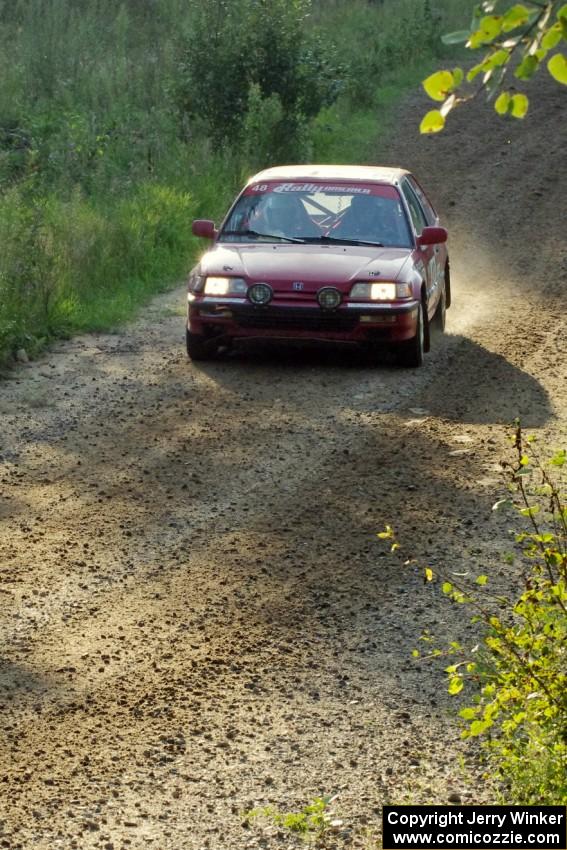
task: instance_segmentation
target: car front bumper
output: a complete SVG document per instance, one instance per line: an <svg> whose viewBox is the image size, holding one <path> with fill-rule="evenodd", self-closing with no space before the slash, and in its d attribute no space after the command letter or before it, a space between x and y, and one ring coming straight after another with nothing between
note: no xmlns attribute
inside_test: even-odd
<svg viewBox="0 0 567 850"><path fill-rule="evenodd" d="M386 303L344 303L338 309L330 311L324 310L314 303L299 306L297 302L279 300L266 306L257 306L241 298L217 298L202 295L189 303L187 328L190 332L210 337L233 339L307 339L359 343L394 343L408 340L415 336L417 328L418 301Z"/></svg>

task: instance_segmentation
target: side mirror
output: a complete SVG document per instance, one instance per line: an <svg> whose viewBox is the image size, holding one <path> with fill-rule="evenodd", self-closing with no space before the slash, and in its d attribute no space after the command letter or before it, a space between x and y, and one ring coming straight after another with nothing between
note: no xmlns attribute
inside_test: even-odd
<svg viewBox="0 0 567 850"><path fill-rule="evenodd" d="M423 228L421 235L417 239L418 246L433 245L447 242L448 233L445 228L437 226L428 226Z"/></svg>
<svg viewBox="0 0 567 850"><path fill-rule="evenodd" d="M194 220L192 224L192 233L196 236L210 239L214 239L218 233L212 220Z"/></svg>

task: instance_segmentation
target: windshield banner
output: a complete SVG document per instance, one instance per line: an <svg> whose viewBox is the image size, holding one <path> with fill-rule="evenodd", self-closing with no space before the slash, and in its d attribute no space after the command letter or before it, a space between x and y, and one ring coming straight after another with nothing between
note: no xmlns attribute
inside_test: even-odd
<svg viewBox="0 0 567 850"><path fill-rule="evenodd" d="M397 200L399 196L395 187L389 185L373 184L360 184L317 182L306 182L300 181L288 182L270 181L250 185L245 189L244 195L251 195L268 193L285 194L295 193L311 195L317 194L340 195L372 195Z"/></svg>

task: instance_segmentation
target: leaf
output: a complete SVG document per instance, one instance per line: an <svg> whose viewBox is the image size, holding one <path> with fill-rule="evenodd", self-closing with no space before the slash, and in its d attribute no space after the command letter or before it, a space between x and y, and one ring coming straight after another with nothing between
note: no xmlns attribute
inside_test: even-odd
<svg viewBox="0 0 567 850"><path fill-rule="evenodd" d="M462 83L464 78L464 74L462 69L458 67L453 69L454 88L458 87Z"/></svg>
<svg viewBox="0 0 567 850"><path fill-rule="evenodd" d="M472 82L478 74L482 72L484 67L484 62L481 62L469 70L466 76L468 82Z"/></svg>
<svg viewBox="0 0 567 850"><path fill-rule="evenodd" d="M516 4L505 13L502 23L502 32L508 32L527 23L530 17L530 10L521 4Z"/></svg>
<svg viewBox="0 0 567 850"><path fill-rule="evenodd" d="M532 517L538 514L540 510L540 505L534 505L529 507L525 508L519 510L520 515L527 517Z"/></svg>
<svg viewBox="0 0 567 850"><path fill-rule="evenodd" d="M504 116L508 111L511 99L511 95L507 92L502 92L496 100L494 104L494 107L497 113ZM494 504L492 508L493 511L497 511L503 506L510 506L510 499L501 499Z"/></svg>
<svg viewBox="0 0 567 850"><path fill-rule="evenodd" d="M483 81L487 94L487 99L490 100L497 95L506 69L502 67L497 69L492 69L484 74Z"/></svg>
<svg viewBox="0 0 567 850"><path fill-rule="evenodd" d="M563 466L567 461L567 450L562 450L557 453L550 459L550 463L555 466Z"/></svg>
<svg viewBox="0 0 567 850"><path fill-rule="evenodd" d="M557 46L557 45L561 40L563 31L562 28L561 23L556 23L547 31L542 40L542 47L546 50L550 50Z"/></svg>
<svg viewBox="0 0 567 850"><path fill-rule="evenodd" d="M441 36L441 40L444 44L449 45L464 43L467 41L470 35L470 30L462 30L446 34Z"/></svg>
<svg viewBox="0 0 567 850"><path fill-rule="evenodd" d="M481 575L476 578L475 583L480 586L483 586L487 584L488 579L487 575Z"/></svg>
<svg viewBox="0 0 567 850"><path fill-rule="evenodd" d="M559 21L563 20L567 21L567 4L566 4L560 8L557 13L557 17Z"/></svg>
<svg viewBox="0 0 567 850"><path fill-rule="evenodd" d="M500 67L507 63L510 57L510 51L505 49L500 49L495 51L486 58L482 64L483 70L487 71L497 67Z"/></svg>
<svg viewBox="0 0 567 850"><path fill-rule="evenodd" d="M534 535L534 541L544 543L550 543L554 542L555 538L554 534L549 533L540 534Z"/></svg>
<svg viewBox="0 0 567 850"><path fill-rule="evenodd" d="M431 582L433 579L434 575L432 570L428 567L426 567L424 573L425 573L425 577L427 582Z"/></svg>
<svg viewBox="0 0 567 850"><path fill-rule="evenodd" d="M444 101L447 96L454 88L455 82L453 75L450 71L442 70L431 75L424 80L422 84L424 89L431 99L438 101Z"/></svg>
<svg viewBox="0 0 567 850"><path fill-rule="evenodd" d="M556 81L564 85L567 85L567 59L561 54L556 54L547 62L547 67L549 72Z"/></svg>
<svg viewBox="0 0 567 850"><path fill-rule="evenodd" d="M471 36L466 46L475 49L494 40L499 35L502 30L502 16L494 16L486 16L481 19L479 27Z"/></svg>
<svg viewBox="0 0 567 850"><path fill-rule="evenodd" d="M514 72L515 76L519 79L527 80L531 78L537 70L539 66L539 59L534 55L526 55L522 60Z"/></svg>
<svg viewBox="0 0 567 850"><path fill-rule="evenodd" d="M440 132L445 127L445 119L439 110L432 110L425 115L420 124L420 133L425 134Z"/></svg>
<svg viewBox="0 0 567 850"><path fill-rule="evenodd" d="M419 650L415 649L412 651L412 655L414 658L418 658L420 657L420 653Z"/></svg>
<svg viewBox="0 0 567 850"><path fill-rule="evenodd" d="M520 461L520 465L523 466L527 466L529 463L529 458L528 456L524 454L521 458Z"/></svg>
<svg viewBox="0 0 567 850"><path fill-rule="evenodd" d="M464 683L462 678L458 676L453 676L450 680L448 688L448 693L451 695L455 695L459 693L464 687Z"/></svg>
<svg viewBox="0 0 567 850"><path fill-rule="evenodd" d="M442 589L443 593L448 594L452 591L453 585L449 582L444 582L442 586Z"/></svg>

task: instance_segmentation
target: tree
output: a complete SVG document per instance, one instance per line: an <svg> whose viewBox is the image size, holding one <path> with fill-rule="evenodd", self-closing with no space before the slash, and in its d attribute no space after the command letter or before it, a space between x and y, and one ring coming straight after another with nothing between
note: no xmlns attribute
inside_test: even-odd
<svg viewBox="0 0 567 850"><path fill-rule="evenodd" d="M516 88L518 84L528 81L545 65L549 73L558 83L567 86L567 59L565 55L565 44L567 40L567 4L558 0L529 0L525 3L507 4L505 9L501 0L486 0L475 7L470 29L448 34L443 37L443 42L450 45L462 43L469 49L484 52L483 59L465 73L461 67L437 71L423 81L423 87L430 98L441 103L440 108L429 111L421 121L420 133L433 133L441 131L451 110L469 101L484 92L493 100L496 112L502 116L508 115L520 119L525 117L529 107L528 95Z"/></svg>
<svg viewBox="0 0 567 850"><path fill-rule="evenodd" d="M240 137L248 119L248 129L263 124L267 116L275 121L260 140L260 145L269 135L276 144L275 159L293 158L293 140L300 136L304 125L315 117L322 107L331 104L339 94L343 70L336 58L336 51L308 30L306 20L311 8L310 0L217 0L199 5L180 70L179 101L184 112L195 122L200 122L216 147L233 143Z"/></svg>

